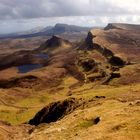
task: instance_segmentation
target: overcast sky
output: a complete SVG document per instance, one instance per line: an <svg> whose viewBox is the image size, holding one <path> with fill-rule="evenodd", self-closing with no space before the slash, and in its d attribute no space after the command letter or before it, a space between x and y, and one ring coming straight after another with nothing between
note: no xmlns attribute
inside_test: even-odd
<svg viewBox="0 0 140 140"><path fill-rule="evenodd" d="M14 32L22 30L26 30L39 26L45 26L54 25L57 23L64 23L77 25L84 26L104 26L108 23L111 22L132 23L136 24L140 24L140 0L0 0L0 34L5 33Z"/></svg>

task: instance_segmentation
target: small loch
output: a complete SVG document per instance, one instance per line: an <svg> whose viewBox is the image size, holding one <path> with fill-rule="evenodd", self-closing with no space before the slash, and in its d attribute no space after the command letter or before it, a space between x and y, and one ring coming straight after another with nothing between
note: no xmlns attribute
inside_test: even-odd
<svg viewBox="0 0 140 140"><path fill-rule="evenodd" d="M29 72L33 70L39 69L40 68L44 66L41 64L37 64L33 63L35 64L27 64L23 65L25 64L17 66L17 68L20 74L21 73L25 73ZM39 59L46 60L50 57L47 56L49 55L44 53L41 53L32 55L34 57L32 58Z"/></svg>
<svg viewBox="0 0 140 140"><path fill-rule="evenodd" d="M21 65L17 67L20 74L21 73L26 73L36 69L38 69L42 67L44 67L40 64L28 64L26 65Z"/></svg>

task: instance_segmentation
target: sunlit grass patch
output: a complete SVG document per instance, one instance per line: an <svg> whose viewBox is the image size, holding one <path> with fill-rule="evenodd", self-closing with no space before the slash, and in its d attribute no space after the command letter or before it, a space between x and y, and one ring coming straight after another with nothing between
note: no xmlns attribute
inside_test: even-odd
<svg viewBox="0 0 140 140"><path fill-rule="evenodd" d="M94 123L92 119L88 119L90 120L84 120L80 122L79 121L78 127L87 128L93 125Z"/></svg>

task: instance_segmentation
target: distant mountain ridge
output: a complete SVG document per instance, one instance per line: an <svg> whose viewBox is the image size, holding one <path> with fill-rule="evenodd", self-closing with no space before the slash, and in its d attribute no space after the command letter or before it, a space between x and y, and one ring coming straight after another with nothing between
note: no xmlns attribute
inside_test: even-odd
<svg viewBox="0 0 140 140"><path fill-rule="evenodd" d="M103 29L107 30L112 29L119 29L132 30L140 30L140 25L133 24L119 23L110 23Z"/></svg>
<svg viewBox="0 0 140 140"><path fill-rule="evenodd" d="M29 30L29 31L14 33L2 35L0 35L0 39L13 38L27 38L31 37L44 36L46 35L47 36L57 35L65 33L73 33L88 32L89 30L93 28L94 27L83 27L74 25L62 24L59 23L54 26L49 26L44 28L42 27L37 28Z"/></svg>

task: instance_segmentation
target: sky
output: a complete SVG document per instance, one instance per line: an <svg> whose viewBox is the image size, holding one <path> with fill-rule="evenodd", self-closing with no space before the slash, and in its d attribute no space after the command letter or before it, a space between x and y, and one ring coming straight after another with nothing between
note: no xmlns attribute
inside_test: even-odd
<svg viewBox="0 0 140 140"><path fill-rule="evenodd" d="M111 23L119 22L120 23L125 23L140 24L140 0L0 0L0 34L15 32L27 30L34 28L39 26L44 27L51 25L52 26L56 24L57 23L63 23L75 25L86 26L106 26L106 24Z"/></svg>

